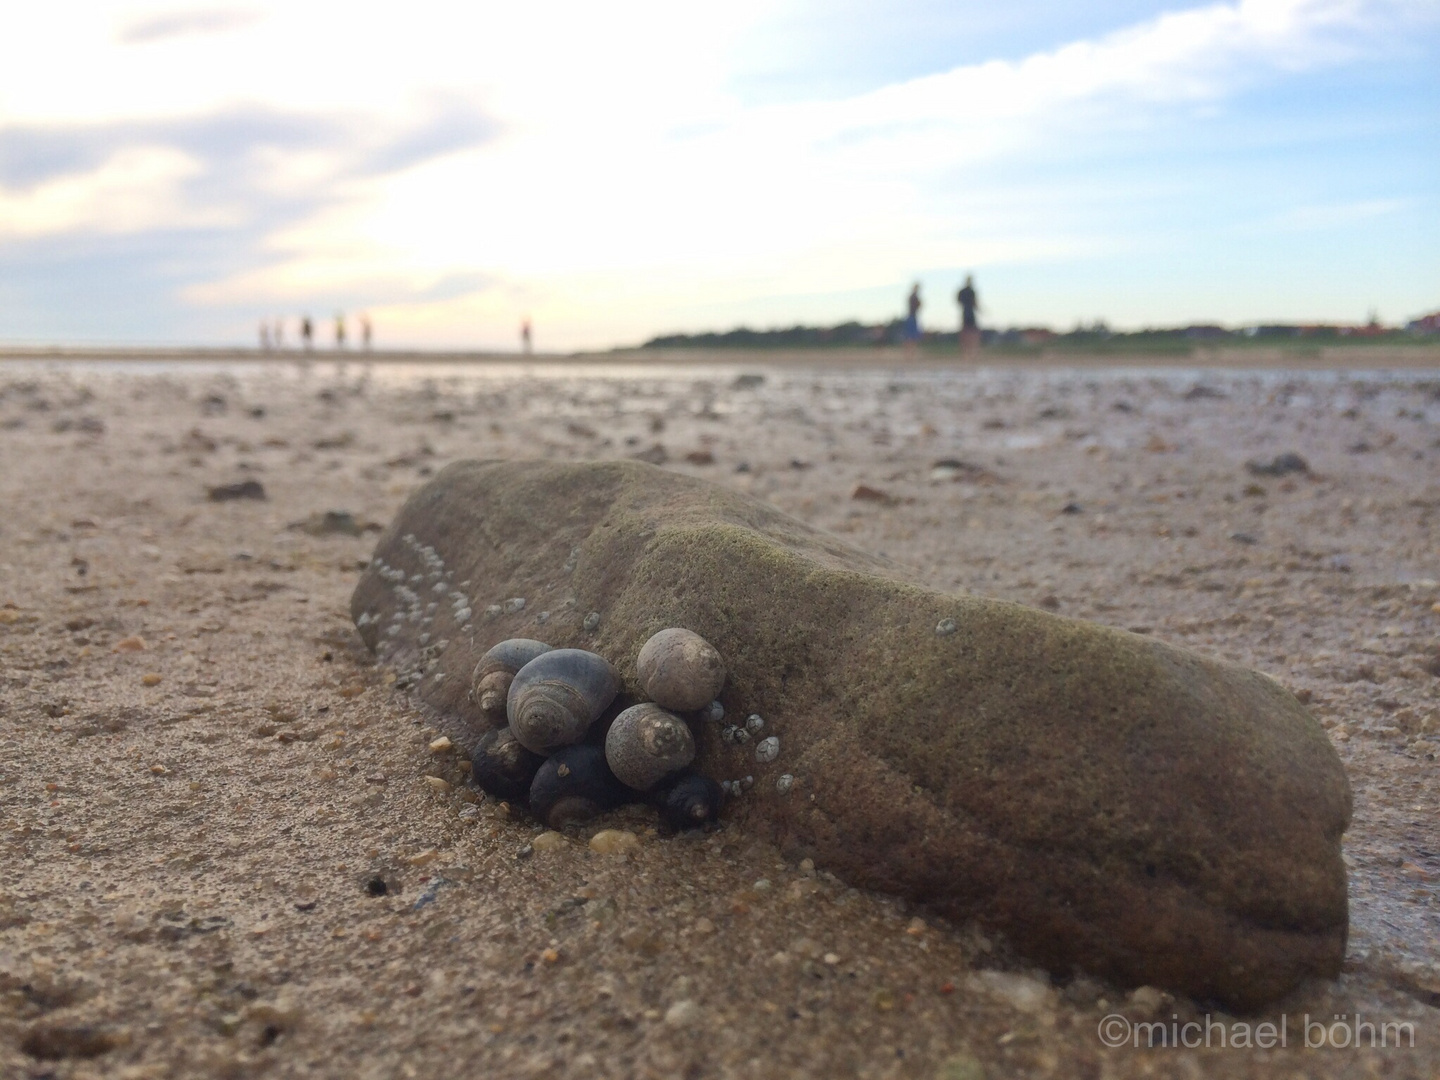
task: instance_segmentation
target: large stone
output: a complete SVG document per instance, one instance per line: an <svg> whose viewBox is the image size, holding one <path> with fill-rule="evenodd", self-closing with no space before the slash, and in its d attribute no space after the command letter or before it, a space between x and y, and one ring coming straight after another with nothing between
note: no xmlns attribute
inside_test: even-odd
<svg viewBox="0 0 1440 1080"><path fill-rule="evenodd" d="M652 633L672 625L693 629L719 648L731 675L721 698L731 719L758 712L780 749L772 763L757 760L757 742L728 744L715 723L697 723L699 769L717 780L755 776L754 788L727 807L725 816L858 885L905 895L957 919L975 918L1054 971L1082 969L1128 984L1153 984L1240 1008L1259 1007L1309 977L1337 974L1347 938L1347 890L1340 843L1350 815L1349 783L1324 732L1288 691L1266 676L1144 637L1007 603L917 588L896 568L739 493L639 463L460 462L414 493L384 535L353 596L352 611L367 643L398 668L462 746L474 741L488 723L468 697L471 672L484 651L504 637L540 637L557 647L587 647L610 659L635 694L637 653Z"/></svg>

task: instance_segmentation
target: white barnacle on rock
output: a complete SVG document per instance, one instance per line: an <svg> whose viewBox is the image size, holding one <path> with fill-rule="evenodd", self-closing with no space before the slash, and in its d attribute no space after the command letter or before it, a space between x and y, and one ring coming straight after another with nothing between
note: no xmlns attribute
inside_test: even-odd
<svg viewBox="0 0 1440 1080"><path fill-rule="evenodd" d="M513 597L504 602L503 609L506 614L515 614L523 610L526 605L526 599L522 597Z"/></svg>
<svg viewBox="0 0 1440 1080"><path fill-rule="evenodd" d="M589 631L593 631L598 628L601 620L600 613L593 611L587 614L584 619L582 625L584 630Z"/></svg>
<svg viewBox="0 0 1440 1080"><path fill-rule="evenodd" d="M957 625L954 619L949 617L940 620L935 629L935 633L940 636L947 636L956 632Z"/></svg>
<svg viewBox="0 0 1440 1080"><path fill-rule="evenodd" d="M746 728L752 735L756 734L764 728L764 719L758 714L752 714L747 717L746 724Z"/></svg>
<svg viewBox="0 0 1440 1080"><path fill-rule="evenodd" d="M432 592L439 594L446 592L447 587L443 581L436 581L432 588ZM437 577L440 575L432 575L432 577Z"/></svg>
<svg viewBox="0 0 1440 1080"><path fill-rule="evenodd" d="M756 747L755 754L756 760L762 763L769 763L774 761L778 756L780 748L780 742L778 736L769 736L759 742Z"/></svg>
<svg viewBox="0 0 1440 1080"><path fill-rule="evenodd" d="M460 608L454 612L454 617L456 621L462 624L468 623L472 617L472 611L468 606Z"/></svg>
<svg viewBox="0 0 1440 1080"><path fill-rule="evenodd" d="M783 795L787 794L793 787L795 780L793 775L786 773L777 778L775 787L778 794Z"/></svg>

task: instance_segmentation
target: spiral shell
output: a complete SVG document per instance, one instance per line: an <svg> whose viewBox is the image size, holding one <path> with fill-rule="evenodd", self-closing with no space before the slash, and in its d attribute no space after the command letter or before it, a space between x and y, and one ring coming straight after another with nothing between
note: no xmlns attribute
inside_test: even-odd
<svg viewBox="0 0 1440 1080"><path fill-rule="evenodd" d="M686 722L652 702L645 702L627 709L616 718L605 738L605 755L612 771L626 785L640 791L648 791L666 776L686 767L694 760L696 749L694 738Z"/></svg>
<svg viewBox="0 0 1440 1080"><path fill-rule="evenodd" d="M691 773L657 789L655 801L659 807L662 823L677 832L682 832L707 827L717 821L723 797L720 785L706 776Z"/></svg>
<svg viewBox="0 0 1440 1080"><path fill-rule="evenodd" d="M482 656L474 671L472 678L473 697L480 708L497 726L506 722L506 707L509 688L519 670L536 657L553 649L547 644L533 639L515 638L502 641L491 648Z"/></svg>
<svg viewBox="0 0 1440 1080"><path fill-rule="evenodd" d="M582 739L591 723L610 705L620 687L619 676L611 665L597 654L575 649L557 649L541 654L521 668L512 682L507 696L507 712L510 728L525 747L537 753L548 754Z"/></svg>
<svg viewBox="0 0 1440 1080"><path fill-rule="evenodd" d="M498 799L523 804L528 797L532 781L545 759L522 746L508 728L499 728L488 732L481 738L472 754L471 779L477 787Z"/></svg>
<svg viewBox="0 0 1440 1080"><path fill-rule="evenodd" d="M560 748L539 769L530 788L529 801L531 812L552 830L583 823L622 804L631 796L608 768L603 750L591 744L578 744Z"/></svg>
<svg viewBox="0 0 1440 1080"><path fill-rule="evenodd" d="M723 661L717 650L699 635L682 628L668 628L652 636L641 649L637 661L637 674L646 695L664 708L683 712L701 709L717 697L725 682L726 672Z"/></svg>

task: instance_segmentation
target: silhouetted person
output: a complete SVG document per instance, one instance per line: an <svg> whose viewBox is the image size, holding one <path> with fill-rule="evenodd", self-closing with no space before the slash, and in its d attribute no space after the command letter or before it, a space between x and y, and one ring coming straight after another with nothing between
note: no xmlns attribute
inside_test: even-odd
<svg viewBox="0 0 1440 1080"><path fill-rule="evenodd" d="M520 336L521 338L522 352L526 355L531 355L533 346L532 339L532 328L530 319L528 317L522 320Z"/></svg>
<svg viewBox="0 0 1440 1080"><path fill-rule="evenodd" d="M967 275L963 286L957 294L957 301L961 310L960 344L962 352L972 352L978 349L980 342L980 334L976 314L979 309L978 296L974 287L972 275Z"/></svg>
<svg viewBox="0 0 1440 1080"><path fill-rule="evenodd" d="M300 332L303 346L306 351L313 350L313 324L308 314L301 317Z"/></svg>
<svg viewBox="0 0 1440 1080"><path fill-rule="evenodd" d="M362 313L359 317L362 341L362 346L365 351L370 351L372 344L372 340L373 330L371 321L367 313Z"/></svg>
<svg viewBox="0 0 1440 1080"><path fill-rule="evenodd" d="M271 338L269 324L263 320L259 324L259 335L260 349L265 352L271 351Z"/></svg>
<svg viewBox="0 0 1440 1080"><path fill-rule="evenodd" d="M340 350L344 350L346 343L346 328L344 316L342 312L337 312L335 316L335 347Z"/></svg>
<svg viewBox="0 0 1440 1080"><path fill-rule="evenodd" d="M907 300L907 316L904 323L902 336L909 352L914 352L921 337L921 332L919 322L919 314L922 304L920 296L920 285L917 281L912 287Z"/></svg>

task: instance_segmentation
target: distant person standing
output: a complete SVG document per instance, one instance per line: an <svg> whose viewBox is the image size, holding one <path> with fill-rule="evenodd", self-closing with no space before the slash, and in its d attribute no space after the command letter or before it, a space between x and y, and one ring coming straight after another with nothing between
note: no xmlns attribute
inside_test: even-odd
<svg viewBox="0 0 1440 1080"><path fill-rule="evenodd" d="M261 320L259 324L259 341L261 351L268 352L271 350L271 337L269 325L266 321Z"/></svg>
<svg viewBox="0 0 1440 1080"><path fill-rule="evenodd" d="M369 352L372 347L373 327L368 313L361 313L359 319L363 350Z"/></svg>
<svg viewBox="0 0 1440 1080"><path fill-rule="evenodd" d="M303 348L307 351L313 350L313 324L310 316L307 314L302 316L300 324L300 332Z"/></svg>
<svg viewBox="0 0 1440 1080"><path fill-rule="evenodd" d="M964 284L957 294L957 301L961 310L960 346L962 353L972 353L978 350L981 342L977 319L977 312L979 308L978 296L973 283L973 275L967 275Z"/></svg>
<svg viewBox="0 0 1440 1080"><path fill-rule="evenodd" d="M528 355L532 354L533 348L531 320L527 317L522 320L520 333L522 350L523 354Z"/></svg>
<svg viewBox="0 0 1440 1080"><path fill-rule="evenodd" d="M337 350L343 350L346 346L346 330L345 317L343 312L336 312L335 317L335 327L334 331L335 339L335 346Z"/></svg>
<svg viewBox="0 0 1440 1080"><path fill-rule="evenodd" d="M908 352L914 353L921 338L921 331L919 323L919 313L922 306L920 295L920 283L914 283L907 299L907 315L903 325L903 336Z"/></svg>

